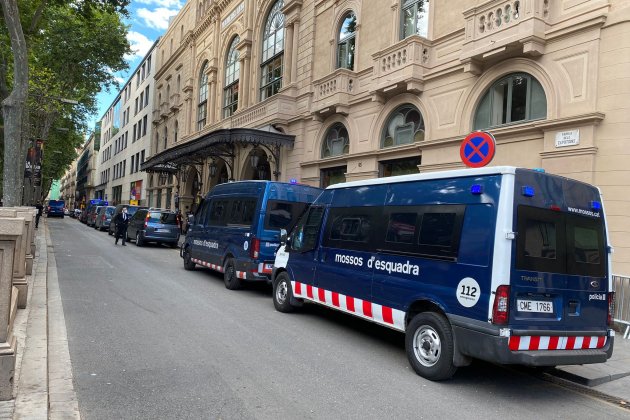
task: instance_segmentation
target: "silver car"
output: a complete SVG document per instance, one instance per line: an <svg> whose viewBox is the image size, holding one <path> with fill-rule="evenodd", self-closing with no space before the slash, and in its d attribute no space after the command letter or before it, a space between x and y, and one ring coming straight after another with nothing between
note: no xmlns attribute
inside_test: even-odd
<svg viewBox="0 0 630 420"><path fill-rule="evenodd" d="M104 206L99 208L94 225L95 229L103 231L108 229L115 210L115 206Z"/></svg>

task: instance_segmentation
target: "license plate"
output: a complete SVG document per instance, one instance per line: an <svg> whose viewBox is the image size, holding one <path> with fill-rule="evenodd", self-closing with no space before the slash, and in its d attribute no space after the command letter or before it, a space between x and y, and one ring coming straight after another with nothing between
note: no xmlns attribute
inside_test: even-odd
<svg viewBox="0 0 630 420"><path fill-rule="evenodd" d="M168 229L156 229L155 232L160 233L166 233L171 231Z"/></svg>
<svg viewBox="0 0 630 420"><path fill-rule="evenodd" d="M264 271L272 271L273 269L273 263L265 263L264 266Z"/></svg>
<svg viewBox="0 0 630 420"><path fill-rule="evenodd" d="M546 301L524 300L517 299L517 310L520 312L546 313L553 313L553 302Z"/></svg>

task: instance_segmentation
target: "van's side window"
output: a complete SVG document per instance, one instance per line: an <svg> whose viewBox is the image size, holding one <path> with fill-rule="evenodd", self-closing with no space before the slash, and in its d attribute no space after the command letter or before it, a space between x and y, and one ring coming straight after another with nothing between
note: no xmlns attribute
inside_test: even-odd
<svg viewBox="0 0 630 420"><path fill-rule="evenodd" d="M230 210L227 217L227 223L231 224L247 226L251 226L253 222L257 200L254 198L241 198L237 199L233 199L231 202Z"/></svg>
<svg viewBox="0 0 630 420"><path fill-rule="evenodd" d="M225 223L225 219L226 209L228 204L228 200L213 199L211 203L209 216L207 217L208 222L207 224L211 226L223 226Z"/></svg>
<svg viewBox="0 0 630 420"><path fill-rule="evenodd" d="M195 224L202 225L206 225L207 223L206 222L208 214L208 209L211 203L208 199L201 206L194 217L195 217Z"/></svg>
<svg viewBox="0 0 630 420"><path fill-rule="evenodd" d="M413 244L415 232L417 216L418 216L416 212L411 213L392 213L389 218L388 227L386 237L386 241L389 242L407 244Z"/></svg>
<svg viewBox="0 0 630 420"><path fill-rule="evenodd" d="M299 252L305 252L310 251L316 248L316 247L324 212L324 207L311 207L308 212L303 215L296 225L292 232L291 239L291 250Z"/></svg>
<svg viewBox="0 0 630 420"><path fill-rule="evenodd" d="M267 215L265 221L265 229L283 229L290 230L293 226L300 215L303 214L305 209L308 205L307 203L297 202L289 202L285 201L269 200L267 204Z"/></svg>
<svg viewBox="0 0 630 420"><path fill-rule="evenodd" d="M353 207L349 208L331 208L329 212L325 235L324 234L323 246L349 249L365 251L371 251L374 247L373 239L376 226L377 216L381 214L380 208L370 207Z"/></svg>

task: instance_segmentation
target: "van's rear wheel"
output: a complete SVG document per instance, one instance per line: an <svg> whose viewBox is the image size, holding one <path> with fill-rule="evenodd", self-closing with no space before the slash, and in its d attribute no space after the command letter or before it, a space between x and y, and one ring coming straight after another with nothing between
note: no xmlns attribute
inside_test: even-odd
<svg viewBox="0 0 630 420"><path fill-rule="evenodd" d="M281 272L275 279L273 283L273 300L274 306L279 312L288 313L292 312L297 308L291 302L293 298L293 294L290 280L288 274L285 272Z"/></svg>
<svg viewBox="0 0 630 420"><path fill-rule="evenodd" d="M184 266L185 270L190 271L194 270L196 265L192 260L189 249L185 248L183 252L183 254Z"/></svg>
<svg viewBox="0 0 630 420"><path fill-rule="evenodd" d="M224 268L224 279L225 287L230 290L236 290L242 288L242 281L237 277L233 259L231 258L226 261Z"/></svg>
<svg viewBox="0 0 630 420"><path fill-rule="evenodd" d="M417 315L412 319L407 328L405 340L406 351L409 361L416 373L425 378L432 380L443 380L451 378L457 369L453 362L454 346L452 331L449 322L442 315L431 312L425 312Z"/></svg>

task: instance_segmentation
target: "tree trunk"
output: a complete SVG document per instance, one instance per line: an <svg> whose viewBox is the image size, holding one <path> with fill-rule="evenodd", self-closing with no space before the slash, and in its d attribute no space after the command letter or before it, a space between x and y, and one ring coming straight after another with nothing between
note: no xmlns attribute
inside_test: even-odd
<svg viewBox="0 0 630 420"><path fill-rule="evenodd" d="M19 12L16 0L1 0L5 23L9 33L14 61L14 85L11 94L1 102L4 120L4 158L3 181L3 202L5 206L19 206L21 203L25 158L22 152L22 123L23 111L28 90L28 67L27 48L20 20Z"/></svg>

